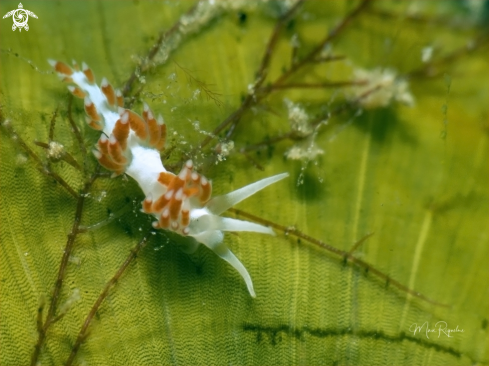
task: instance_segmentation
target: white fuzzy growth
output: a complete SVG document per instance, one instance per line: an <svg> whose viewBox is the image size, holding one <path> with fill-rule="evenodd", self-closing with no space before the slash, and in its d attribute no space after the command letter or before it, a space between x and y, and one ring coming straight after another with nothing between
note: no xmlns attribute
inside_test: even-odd
<svg viewBox="0 0 489 366"><path fill-rule="evenodd" d="M52 141L49 143L49 147L47 151L47 156L50 158L56 159L60 159L65 153L64 146L58 142Z"/></svg>
<svg viewBox="0 0 489 366"><path fill-rule="evenodd" d="M310 123L310 117L301 105L293 102L286 98L283 100L287 107L288 111L288 118L291 130L299 136L304 137L311 134L314 131Z"/></svg>
<svg viewBox="0 0 489 366"><path fill-rule="evenodd" d="M311 161L315 159L320 155L324 154L324 150L319 147L314 140L314 135L302 141L300 141L292 146L285 154L286 158L292 160L298 160L302 161L307 162Z"/></svg>
<svg viewBox="0 0 489 366"><path fill-rule="evenodd" d="M421 52L421 59L423 63L427 63L431 61L433 53L434 48L431 46L426 46L428 47L424 47Z"/></svg>
<svg viewBox="0 0 489 366"><path fill-rule="evenodd" d="M354 76L355 80L365 82L365 84L353 87L353 100L359 99L359 104L368 109L371 109L388 106L393 100L410 106L414 104L414 98L410 92L407 81L399 78L393 70L377 68L372 70L358 69L354 70ZM372 91L369 95L363 96L370 91Z"/></svg>

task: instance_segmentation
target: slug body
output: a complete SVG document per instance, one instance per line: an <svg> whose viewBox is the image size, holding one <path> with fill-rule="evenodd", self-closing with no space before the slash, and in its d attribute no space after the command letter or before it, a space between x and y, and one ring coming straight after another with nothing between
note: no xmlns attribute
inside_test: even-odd
<svg viewBox="0 0 489 366"><path fill-rule="evenodd" d="M47 60L64 81L75 84L67 88L77 97L83 98L87 122L89 126L102 132L93 153L101 165L113 172L113 177L125 173L137 181L146 197L142 204L142 211L155 217L153 227L172 231L186 238L190 253L196 250L199 244L204 244L229 263L238 271L245 281L251 296L255 297L252 281L246 269L223 242L224 231L247 231L275 235L270 228L250 222L219 216L226 210L264 188L288 176L287 172L264 179L227 194L211 198L212 189L211 182L194 170L192 160L187 161L178 175L166 171L160 157L160 152L164 147L166 139L166 126L161 115L156 118L145 102L142 116L124 107L122 94L111 86L104 77L99 88L90 68L83 62L81 71L76 63L71 67L59 61Z"/></svg>

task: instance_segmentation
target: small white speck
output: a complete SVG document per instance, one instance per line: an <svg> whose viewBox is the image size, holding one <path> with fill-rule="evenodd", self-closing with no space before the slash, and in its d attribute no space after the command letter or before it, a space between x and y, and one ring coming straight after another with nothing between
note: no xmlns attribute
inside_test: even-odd
<svg viewBox="0 0 489 366"><path fill-rule="evenodd" d="M18 165L22 165L26 163L27 161L27 157L23 156L25 155L19 154L18 154L16 158L16 164Z"/></svg>
<svg viewBox="0 0 489 366"><path fill-rule="evenodd" d="M433 53L433 47L431 46L427 46L429 47L424 47L421 52L422 53L421 58L422 62L425 63L429 62L431 60Z"/></svg>

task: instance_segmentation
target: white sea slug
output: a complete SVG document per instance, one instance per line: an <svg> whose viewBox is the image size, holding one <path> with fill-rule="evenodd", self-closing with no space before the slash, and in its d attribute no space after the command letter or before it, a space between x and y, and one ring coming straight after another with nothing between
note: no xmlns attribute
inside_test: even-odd
<svg viewBox="0 0 489 366"><path fill-rule="evenodd" d="M59 61L47 60L64 81L77 85L67 87L74 95L84 99L87 122L92 128L102 131L94 154L102 166L114 172L114 176L125 173L137 181L146 197L142 204L143 212L153 215L157 221L153 222L153 227L172 231L184 237L190 252L195 250L201 242L230 264L238 271L245 281L251 296L255 297L252 281L246 269L223 242L223 231L247 231L275 235L270 228L255 223L218 216L229 208L266 187L288 176L287 172L264 179L222 196L211 198L211 182L193 170L192 160L187 161L178 175L168 172L163 165L160 156L160 151L164 148L166 137L166 127L160 114L156 119L146 103L141 116L130 110L123 108L123 98L121 92L115 91L104 77L100 87L96 84L93 72L84 62L81 71L75 61L72 68Z"/></svg>

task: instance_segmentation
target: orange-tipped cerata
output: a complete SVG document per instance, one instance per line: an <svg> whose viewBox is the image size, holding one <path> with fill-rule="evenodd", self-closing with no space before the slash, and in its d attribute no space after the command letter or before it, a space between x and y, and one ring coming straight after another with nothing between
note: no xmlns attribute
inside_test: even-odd
<svg viewBox="0 0 489 366"><path fill-rule="evenodd" d="M79 87L75 86L68 86L69 91L75 96L82 99L85 98L86 94L86 93L82 91Z"/></svg>
<svg viewBox="0 0 489 366"><path fill-rule="evenodd" d="M58 61L54 63L54 67L55 71L59 73L67 76L71 76L73 73L73 72L72 68L65 64L65 63Z"/></svg>
<svg viewBox="0 0 489 366"><path fill-rule="evenodd" d="M92 121L100 121L100 117L94 104L88 96L86 96L85 99L84 105L86 114L90 117Z"/></svg>
<svg viewBox="0 0 489 366"><path fill-rule="evenodd" d="M118 119L114 128L113 133L114 137L118 140L120 144L122 149L124 150L126 149L128 136L129 136L130 128L128 121L128 115L126 115L126 118L122 117Z"/></svg>
<svg viewBox="0 0 489 366"><path fill-rule="evenodd" d="M93 73L91 69L83 62L82 65L82 71L88 79L89 83L93 84L95 82L95 78Z"/></svg>
<svg viewBox="0 0 489 366"><path fill-rule="evenodd" d="M114 106L115 107L117 102L116 95L114 90L110 83L109 84L107 80L105 77L102 81L101 85L101 89L104 95L105 95L110 106Z"/></svg>
<svg viewBox="0 0 489 366"><path fill-rule="evenodd" d="M130 127L141 140L146 140L146 139L148 135L147 126L143 119L137 114L131 110L125 109L121 116L122 117L126 114L128 115L129 123Z"/></svg>
<svg viewBox="0 0 489 366"><path fill-rule="evenodd" d="M113 161L118 164L123 165L127 163L127 159L124 155L123 157L123 152L120 144L114 136L113 135L109 138L108 151L109 149L109 154Z"/></svg>

